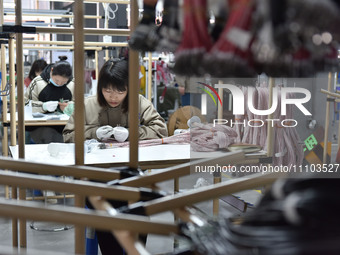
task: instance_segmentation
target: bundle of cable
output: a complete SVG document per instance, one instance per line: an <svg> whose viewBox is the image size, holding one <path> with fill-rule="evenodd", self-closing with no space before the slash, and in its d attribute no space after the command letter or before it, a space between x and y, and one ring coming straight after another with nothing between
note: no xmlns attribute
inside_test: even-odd
<svg viewBox="0 0 340 255"><path fill-rule="evenodd" d="M265 195L255 209L240 217L226 219L220 218L216 220L208 219L200 226L193 223L182 224L181 229L189 248L187 254L238 255L281 255L285 254L296 255L317 255L321 254L334 255L339 254L340 250L340 231L338 227L340 223L339 213L340 201L334 194L340 193L340 178L319 178L315 175L308 178L303 178L280 180L276 181L272 187Z"/></svg>
<svg viewBox="0 0 340 255"><path fill-rule="evenodd" d="M157 3L157 0L151 0L144 3L143 11L143 15L141 21L131 35L130 39L128 41L129 47L134 50L147 52L148 51L154 51L158 40L157 32L157 27L155 23L155 7Z"/></svg>
<svg viewBox="0 0 340 255"><path fill-rule="evenodd" d="M208 32L206 11L207 5L207 0L184 0L183 7L183 13L184 17L183 26L183 32L181 44L180 44L175 53L175 59L174 72L180 75L201 75L205 73L202 63L204 55L209 51L212 46L212 40Z"/></svg>
<svg viewBox="0 0 340 255"><path fill-rule="evenodd" d="M178 10L179 12L178 4L178 0L173 0L169 1L164 1L164 7L162 24L158 28L157 32L159 36L159 41L156 47L156 51L163 52L175 52L177 48L181 41L181 34L178 19Z"/></svg>
<svg viewBox="0 0 340 255"><path fill-rule="evenodd" d="M329 45L323 48L323 52L322 50L317 56L314 51L312 56L316 55L313 59L313 63L316 70L320 72L339 72L340 68L340 62L338 56L338 44L339 42L340 44L340 40L339 39L338 43ZM339 15L340 17L340 13L339 11Z"/></svg>
<svg viewBox="0 0 340 255"><path fill-rule="evenodd" d="M301 47L297 49L293 54L292 52L292 57L290 63L285 63L288 67L288 71L287 75L293 77L310 77L315 71L315 67L313 63L313 61L311 61L312 55L310 51L306 48L306 47L302 46Z"/></svg>
<svg viewBox="0 0 340 255"><path fill-rule="evenodd" d="M206 70L212 75L216 77L252 77L256 75L252 62L252 56L250 46L253 39L253 34L251 31L251 23L252 15L255 9L255 5L253 0L229 0L228 3L229 14L228 19L223 31L218 40L211 49L204 59L204 65Z"/></svg>
<svg viewBox="0 0 340 255"><path fill-rule="evenodd" d="M223 0L219 1L212 0L208 0L208 4L210 13L210 18L214 18L208 23L210 23L209 30L214 43L218 40L224 28L228 17L227 6L227 2Z"/></svg>
<svg viewBox="0 0 340 255"><path fill-rule="evenodd" d="M264 72L268 75L274 77L278 76L297 77L308 77L313 75L317 72L334 71L339 70L339 63L336 50L340 41L340 31L337 27L340 21L340 6L336 1L328 0L324 1L310 0L278 0L276 1L259 1L258 5L256 18L253 21L256 32L254 40L251 47L255 66L258 72Z"/></svg>
<svg viewBox="0 0 340 255"><path fill-rule="evenodd" d="M227 149L230 144L234 143L236 138L237 138L237 134L235 130L228 126L224 125L215 125L211 124L195 123L194 127L190 129L191 139L191 149L194 151L214 151L223 149Z"/></svg>
<svg viewBox="0 0 340 255"><path fill-rule="evenodd" d="M282 32L277 35L283 36L283 32L287 33L288 39L292 42L299 37L301 42L308 42L314 34L326 32L330 33L334 39L340 41L339 39L340 32L338 26L340 19L339 15L340 13L340 5L338 0L326 0L322 1L314 0L286 0L285 21L294 26L295 27L288 27L287 25L280 23L277 24ZM280 37L275 37L275 42L279 43ZM272 1L271 4L275 5L277 1Z"/></svg>

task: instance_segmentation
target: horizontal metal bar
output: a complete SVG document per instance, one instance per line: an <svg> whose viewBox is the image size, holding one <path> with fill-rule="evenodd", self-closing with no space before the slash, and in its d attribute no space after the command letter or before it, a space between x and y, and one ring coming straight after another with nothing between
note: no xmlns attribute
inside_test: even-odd
<svg viewBox="0 0 340 255"><path fill-rule="evenodd" d="M107 230L125 230L137 233L147 234L149 233L163 235L168 235L171 233L179 233L179 229L178 226L172 223L166 223L160 221L152 220L152 221L147 217L135 215L119 215L113 216L107 215L107 213L68 206L53 205L53 207L41 207L41 203L28 201L8 200L0 197L0 215L4 217L15 218L38 221L48 221L92 227L96 229Z"/></svg>
<svg viewBox="0 0 340 255"><path fill-rule="evenodd" d="M22 13L29 13L38 15L43 14L55 14L53 15L60 14L67 14L70 12L66 10L44 9L38 9L40 10L32 9L22 9ZM15 13L15 9L13 8L4 8L4 13Z"/></svg>
<svg viewBox="0 0 340 255"><path fill-rule="evenodd" d="M13 33L52 33L61 34L59 33L66 34L74 34L74 28L70 28L48 27L42 27L24 26L14 25L16 26L4 25L0 27L0 32ZM129 36L130 30L128 29L109 29L89 28L84 28L84 34L101 35L122 36Z"/></svg>
<svg viewBox="0 0 340 255"><path fill-rule="evenodd" d="M144 203L144 210L146 213L146 215L151 215L156 214L162 212L169 211L201 202L206 201L237 192L249 189L255 188L273 183L276 179L284 175L280 173L260 174L254 174L247 177L239 178L219 183L212 185L199 188L183 193L178 193L172 196L169 196L162 198L157 199Z"/></svg>
<svg viewBox="0 0 340 255"><path fill-rule="evenodd" d="M245 154L241 151L237 151L239 152L234 152L228 153L224 156L216 158L212 158L197 160L193 160L192 162L179 165L160 170L150 174L136 177L132 177L121 180L119 182L120 185L136 187L146 186L160 182L183 176L190 174L190 167L194 167L196 165L204 166L209 165L214 165L218 164L222 165L229 164L236 164L243 161L245 158Z"/></svg>
<svg viewBox="0 0 340 255"><path fill-rule="evenodd" d="M74 15L70 14L61 14L37 13L23 13L22 15L23 17L28 16L28 17L32 16L34 17L39 16L43 17L60 18L74 18ZM88 15L84 15L84 19L104 19L104 17L102 16ZM7 16L14 16L16 15L15 12L5 12L4 15Z"/></svg>
<svg viewBox="0 0 340 255"><path fill-rule="evenodd" d="M1 169L6 169L16 171L32 173L48 175L59 175L72 176L76 178L87 178L91 180L110 181L116 179L120 179L120 171L115 170L111 169L105 169L97 167L81 166L65 166L45 164L26 161L27 160L19 159L15 160L7 157L0 156L0 163Z"/></svg>
<svg viewBox="0 0 340 255"><path fill-rule="evenodd" d="M74 47L72 46L23 46L24 49L29 49L52 50L74 50ZM84 47L84 50L97 50L99 51L103 49L102 47Z"/></svg>
<svg viewBox="0 0 340 255"><path fill-rule="evenodd" d="M126 4L130 4L130 1L128 0L84 0L84 3L109 3ZM74 0L39 0L39 1L56 2L74 2Z"/></svg>
<svg viewBox="0 0 340 255"><path fill-rule="evenodd" d="M74 41L50 41L24 40L23 43L24 45L27 44L52 45L74 45ZM87 46L120 46L125 47L123 46L128 46L128 43L126 42L88 42L84 42L84 45Z"/></svg>
<svg viewBox="0 0 340 255"><path fill-rule="evenodd" d="M46 198L53 199L61 199L66 198L64 199L74 198L74 195L72 194L63 194L59 195L54 195L42 196L38 196L26 197L26 201L37 201L48 199Z"/></svg>
<svg viewBox="0 0 340 255"><path fill-rule="evenodd" d="M128 29L108 29L88 28L84 28L84 34L101 35L121 36L129 36L130 32L130 30ZM73 34L74 32L74 28L55 28L47 27L49 28L41 27L37 27L36 30L37 33L52 33L61 34L59 33L68 34Z"/></svg>
<svg viewBox="0 0 340 255"><path fill-rule="evenodd" d="M25 26L40 26L47 27L52 25L53 26L59 26L70 27L70 24L68 23L55 23L57 22L49 23L41 22L35 21L37 22L23 22L22 25ZM15 25L15 22L5 22L4 25Z"/></svg>
<svg viewBox="0 0 340 255"><path fill-rule="evenodd" d="M137 201L141 199L141 192L138 188L115 186L109 186L105 184L93 182L77 180L73 180L69 181L50 176L42 176L30 174L18 173L13 172L9 171L0 171L0 182L2 185L6 185L24 188L29 188L34 189L38 188L44 190L50 190L62 192L68 192L73 193L78 195L89 196L91 195L100 196L110 199L126 201Z"/></svg>
<svg viewBox="0 0 340 255"><path fill-rule="evenodd" d="M340 94L338 93L331 92L327 90L323 89L320 89L320 92L325 94L329 96L335 97L336 98L340 98Z"/></svg>

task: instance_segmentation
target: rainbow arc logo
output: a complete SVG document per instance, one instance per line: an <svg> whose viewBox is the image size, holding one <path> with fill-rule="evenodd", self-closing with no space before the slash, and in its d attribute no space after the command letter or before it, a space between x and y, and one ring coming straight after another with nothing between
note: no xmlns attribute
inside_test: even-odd
<svg viewBox="0 0 340 255"><path fill-rule="evenodd" d="M219 101L219 102L223 107L222 101L217 91L211 86L205 83L201 82L197 82L197 83L202 85L206 87L207 89L199 87L196 87L199 89L208 94L212 99L216 107L217 105L217 103L214 96L213 95L208 89L209 89L216 95ZM207 113L207 96L206 94L202 94L201 97L201 113L202 115L206 115Z"/></svg>

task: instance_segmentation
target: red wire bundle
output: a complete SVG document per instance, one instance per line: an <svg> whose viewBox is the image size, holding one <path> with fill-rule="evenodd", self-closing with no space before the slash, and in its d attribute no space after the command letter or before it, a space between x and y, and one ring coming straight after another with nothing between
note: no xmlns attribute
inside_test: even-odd
<svg viewBox="0 0 340 255"><path fill-rule="evenodd" d="M207 7L207 0L184 0L183 8L184 20L184 26L182 38L182 41L175 53L176 62L174 68L175 73L184 75L203 74L204 72L201 64L204 54L208 52L212 46L212 41L210 36L208 32L206 11Z"/></svg>
<svg viewBox="0 0 340 255"><path fill-rule="evenodd" d="M252 15L255 6L253 0L228 0L229 12L228 20L221 35L208 54L205 58L205 67L211 75L223 77L229 76L236 77L245 77L254 76L255 72L252 67L250 46L253 36L250 31Z"/></svg>

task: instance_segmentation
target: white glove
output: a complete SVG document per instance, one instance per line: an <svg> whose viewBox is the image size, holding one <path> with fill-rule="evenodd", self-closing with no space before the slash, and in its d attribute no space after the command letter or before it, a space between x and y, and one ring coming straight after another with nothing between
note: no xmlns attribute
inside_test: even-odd
<svg viewBox="0 0 340 255"><path fill-rule="evenodd" d="M96 131L96 136L101 140L105 140L111 138L111 137L114 133L114 129L110 125L106 125L106 126L99 127Z"/></svg>
<svg viewBox="0 0 340 255"><path fill-rule="evenodd" d="M127 137L128 139L129 133L128 129L127 129L123 127L119 126L114 128L113 129L115 141L116 139L118 142L122 142L126 141Z"/></svg>
<svg viewBox="0 0 340 255"><path fill-rule="evenodd" d="M57 109L58 103L58 101L48 101L44 103L43 103L42 107L44 111L53 112Z"/></svg>

